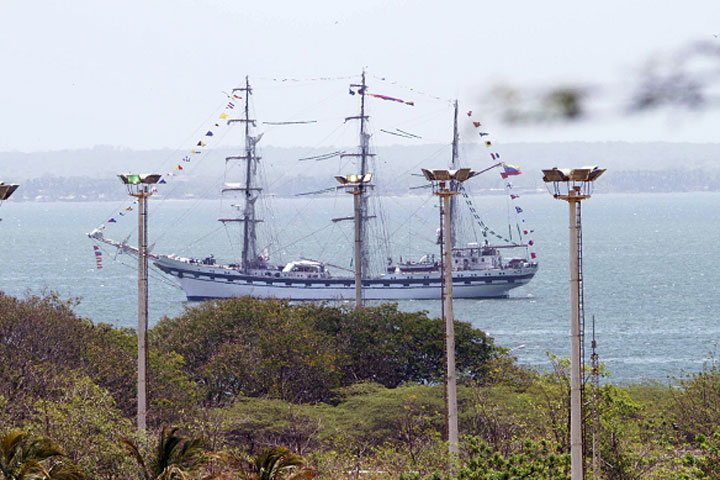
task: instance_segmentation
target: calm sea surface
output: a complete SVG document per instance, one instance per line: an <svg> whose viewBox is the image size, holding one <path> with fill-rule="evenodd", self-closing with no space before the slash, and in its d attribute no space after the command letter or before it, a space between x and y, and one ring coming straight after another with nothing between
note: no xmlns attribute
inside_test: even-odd
<svg viewBox="0 0 720 480"><path fill-rule="evenodd" d="M597 195L583 204L585 293L588 330L594 315L600 360L607 365L613 382L650 380L662 380L700 370L720 340L720 323L717 312L720 301L720 270L716 252L720 237L720 194L714 193ZM134 242L137 219L134 211L121 218L116 215L127 204L99 203L5 203L0 210L0 266L0 289L11 295L56 291L63 297L80 297L77 313L98 322L133 327L137 317L136 260L103 249L103 270L96 269L92 243L84 234L114 215L121 220L107 227L106 236L120 240L131 234ZM512 291L509 300L456 300L456 317L488 332L499 345L512 348L522 363L548 368L547 351L564 357L569 354L569 306L568 205L545 194L523 195L522 205L534 235L541 270L529 285ZM265 224L279 226L277 235L284 247L272 256L325 258L347 269L352 252L352 236L347 226L323 227L338 208L348 214L348 198L338 197L311 204L301 199L274 199L274 208L265 212ZM150 243L157 242L154 251L200 257L212 253L218 258L235 261L228 242L238 245L235 236L218 227L219 205L211 201L162 201L153 197L150 207ZM385 199L387 215L381 219L395 239L395 255L402 254L401 246L413 254L436 251L432 243L437 222L437 210L427 196ZM151 326L164 316L178 316L188 305L181 290L158 272L151 274L150 299ZM502 221L508 206L505 196L477 197L477 209L496 213L486 221L492 225ZM439 315L439 301L403 301L399 308L409 311L424 310L435 316ZM414 212L425 220L408 220Z"/></svg>

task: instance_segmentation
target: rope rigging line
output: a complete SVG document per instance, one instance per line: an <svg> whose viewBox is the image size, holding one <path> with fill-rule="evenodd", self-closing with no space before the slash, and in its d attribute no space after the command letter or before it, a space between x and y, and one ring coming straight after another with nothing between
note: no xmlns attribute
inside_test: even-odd
<svg viewBox="0 0 720 480"><path fill-rule="evenodd" d="M303 223L305 218L306 210L310 209L313 199L312 197L308 197L308 200L299 208L295 210L295 214L291 217L287 223L289 229L292 227L292 223L296 222ZM278 249L282 249L286 248L286 246L279 246ZM297 241L287 245L288 246L294 245ZM322 229L329 227L329 223L328 225ZM313 235L315 233L312 233L307 236ZM301 240L308 237L303 237ZM317 231L321 231L321 229Z"/></svg>
<svg viewBox="0 0 720 480"><path fill-rule="evenodd" d="M313 191L294 194L294 196L303 196L318 195L326 193L329 193L336 190L336 187L329 187L324 189Z"/></svg>
<svg viewBox="0 0 720 480"><path fill-rule="evenodd" d="M117 250L113 253L110 253L109 249L107 249L105 244L100 244L99 248L110 256L111 256L113 262L131 270L137 272L138 268L137 262L127 263L117 257L123 254ZM149 264L148 274L154 279L180 290L183 289L177 284L169 279L151 263ZM130 254L125 254L129 257L133 256Z"/></svg>
<svg viewBox="0 0 720 480"><path fill-rule="evenodd" d="M360 77L355 73L353 75L335 76L324 76L305 78L281 77L258 77L258 80L276 83L284 83L290 82L298 86L303 86L297 84L315 82L325 82L354 80ZM264 87L268 89L272 87Z"/></svg>
<svg viewBox="0 0 720 480"><path fill-rule="evenodd" d="M479 216L471 200L469 195L466 190L462 184L459 186L461 194L465 200L469 210L471 214L476 221L478 225L483 230L483 236L487 236L488 233L493 235L497 238L514 245L518 245L518 243L508 239L498 234L487 226L482 220Z"/></svg>
<svg viewBox="0 0 720 480"><path fill-rule="evenodd" d="M418 170L420 165L430 160L435 158L444 150L448 148L448 145L443 145L424 158L420 160L415 164L399 174L401 175L412 174Z"/></svg>
<svg viewBox="0 0 720 480"><path fill-rule="evenodd" d="M299 242L311 237L328 228L332 226L331 224L326 224L325 226L311 233L299 238L292 242L278 247L278 248L273 251L270 251L270 253L276 253L283 250L287 249L295 245Z"/></svg>
<svg viewBox="0 0 720 480"><path fill-rule="evenodd" d="M395 136L397 136L401 138L412 139L420 139L423 137L403 131L398 128L395 128L396 132L391 131L384 129L380 128L380 132Z"/></svg>
<svg viewBox="0 0 720 480"><path fill-rule="evenodd" d="M297 159L297 161L307 161L311 160L318 161L324 160L340 156L347 152L344 150L338 150L338 151L317 155L313 156L305 157Z"/></svg>
<svg viewBox="0 0 720 480"><path fill-rule="evenodd" d="M202 197L198 197L192 204L179 214L177 216L174 221L168 223L167 227L159 233L155 239L157 241L165 237L169 232L177 230L177 225L181 223L184 219L188 217L190 212L195 209L200 202L205 199ZM204 193L208 193L217 186L211 185L207 187Z"/></svg>
<svg viewBox="0 0 720 480"><path fill-rule="evenodd" d="M380 81L385 83L423 96L451 104L453 101L448 99L437 96L430 93L415 89L415 88L400 84L396 81L392 81L383 76L372 75L373 78Z"/></svg>
<svg viewBox="0 0 720 480"><path fill-rule="evenodd" d="M196 160L192 162L193 170L195 170L205 162L208 158L214 156L210 154L211 150L203 150L199 156L193 158ZM219 144L229 133L232 128L226 128L218 135L219 139L217 141ZM166 197L167 198L171 197L172 195L179 187L176 183L170 184L174 187L167 192ZM183 159L186 163L190 163L190 160L187 160L188 156L186 155Z"/></svg>
<svg viewBox="0 0 720 480"><path fill-rule="evenodd" d="M270 121L266 121L260 122L264 125L280 126L291 125L300 125L317 123L317 120L308 120L304 121L280 121L276 122Z"/></svg>
<svg viewBox="0 0 720 480"><path fill-rule="evenodd" d="M418 138L422 138L422 137L411 133L400 129L398 128L396 128L397 131L403 134L407 135L411 137Z"/></svg>
<svg viewBox="0 0 720 480"><path fill-rule="evenodd" d="M221 223L218 227L205 235L199 238L193 242L187 245L180 250L178 251L183 252L188 251L189 249L207 238L212 236L216 234L219 230L223 228L224 227Z"/></svg>
<svg viewBox="0 0 720 480"><path fill-rule="evenodd" d="M225 232L228 242L231 247L231 251L235 246L233 241L233 237L231 234L230 229L228 225L223 224L223 229Z"/></svg>
<svg viewBox="0 0 720 480"><path fill-rule="evenodd" d="M425 199L420 206L419 206L407 216L406 220L399 225L390 235L393 236L395 235L408 224L417 216L417 212L421 209L426 208L427 203L431 201L434 198L431 196ZM396 201L396 205L400 205L397 203Z"/></svg>
<svg viewBox="0 0 720 480"><path fill-rule="evenodd" d="M182 143L184 145L189 144L191 138L194 138L200 135L209 121L221 111L223 110L223 105L227 103L226 101L222 101L205 120L204 119ZM163 159L158 162L158 167L162 167L157 171L161 171L165 170L165 165L170 163L171 158L177 158L183 151L187 151L185 147L179 147L166 155ZM113 209L108 215L104 217L106 219L113 218L116 212L124 210L125 207L120 207L120 206ZM104 220L97 228L104 227L108 220ZM126 201L121 202L123 203L118 202L119 205L126 205Z"/></svg>
<svg viewBox="0 0 720 480"><path fill-rule="evenodd" d="M323 105L336 101L337 97L334 93L329 95L329 93L317 101L312 102L300 108L294 113L287 115L290 119L314 116L313 113L320 110ZM262 122L262 123L271 127L266 132L272 132L277 128L286 125L295 124L293 120L290 120L286 122ZM316 118L318 119L310 121L303 121L303 123L319 123L320 121L324 122L328 120L336 121L338 117L326 118ZM287 85L275 87L276 88L287 88ZM323 139L318 144L322 143L327 139ZM264 90L261 86L259 90ZM295 85L299 87L303 85ZM258 90L257 86L254 90Z"/></svg>
<svg viewBox="0 0 720 480"><path fill-rule="evenodd" d="M168 278L166 274L153 265L151 264L149 270L148 268L148 273L150 277L154 280L159 281L178 290L183 291L182 287L177 283L172 281Z"/></svg>
<svg viewBox="0 0 720 480"><path fill-rule="evenodd" d="M158 238L162 238L170 231L176 229L178 223L182 222L189 215L190 211L194 210L200 202L213 190L217 188L217 181L215 184L209 185L203 193L206 194L201 197L196 199L194 203L177 216L175 221L170 223L168 227L163 231L160 234ZM202 150L197 162L194 163L195 166L199 166L209 158L213 156L209 154L210 150ZM221 143L224 138L230 133L231 128L225 128L218 134L212 134L217 137L217 142ZM227 164L223 174L218 177L218 180L222 180L223 185L227 180ZM175 183L173 189L169 191L167 196L170 197L182 185ZM182 251L188 251L189 245L181 250ZM201 237L205 239L208 235ZM213 233L217 231L217 229L213 231Z"/></svg>

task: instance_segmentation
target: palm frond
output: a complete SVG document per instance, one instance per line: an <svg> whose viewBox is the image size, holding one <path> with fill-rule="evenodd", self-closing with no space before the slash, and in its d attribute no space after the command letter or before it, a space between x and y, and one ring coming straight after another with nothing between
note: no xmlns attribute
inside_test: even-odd
<svg viewBox="0 0 720 480"><path fill-rule="evenodd" d="M151 480L150 472L149 473L143 458L138 448L133 442L126 438L121 438L120 441L128 450L133 457L136 462L141 468L145 480Z"/></svg>
<svg viewBox="0 0 720 480"><path fill-rule="evenodd" d="M311 480L317 476L317 471L308 467L304 467L296 472L295 472L289 477L284 480Z"/></svg>
<svg viewBox="0 0 720 480"><path fill-rule="evenodd" d="M0 437L0 465L3 465L3 468L7 467L12 464L14 459L18 453L19 447L26 435L24 431L17 429L15 429Z"/></svg>
<svg viewBox="0 0 720 480"><path fill-rule="evenodd" d="M46 472L39 462L33 459L31 459L17 465L16 473L8 478L13 479L31 479L38 478L38 474L41 479Z"/></svg>
<svg viewBox="0 0 720 480"><path fill-rule="evenodd" d="M186 480L187 478L186 472L181 468L174 464L173 464L166 467L156 479L157 480L175 480L177 479L182 480Z"/></svg>
<svg viewBox="0 0 720 480"><path fill-rule="evenodd" d="M50 440L45 438L40 438L31 442L24 455L27 458L32 458L41 461L56 456L64 456L65 454L63 450L56 444Z"/></svg>
<svg viewBox="0 0 720 480"><path fill-rule="evenodd" d="M186 440L181 444L176 456L176 463L187 468L195 468L205 462L204 457L206 450L205 444L203 440L199 438Z"/></svg>
<svg viewBox="0 0 720 480"><path fill-rule="evenodd" d="M275 447L264 450L255 460L255 464L258 480L270 480L314 478L315 474L312 469L305 468L306 464L306 460L301 455L292 453L286 447Z"/></svg>
<svg viewBox="0 0 720 480"><path fill-rule="evenodd" d="M48 472L48 480L85 480L86 476L83 471L73 464L66 462L59 462L52 467Z"/></svg>
<svg viewBox="0 0 720 480"><path fill-rule="evenodd" d="M162 429L160 437L158 441L156 458L154 460L154 470L153 472L157 478L164 472L167 467L173 463L175 449L182 439L175 434L178 430L177 426L168 430L165 428Z"/></svg>

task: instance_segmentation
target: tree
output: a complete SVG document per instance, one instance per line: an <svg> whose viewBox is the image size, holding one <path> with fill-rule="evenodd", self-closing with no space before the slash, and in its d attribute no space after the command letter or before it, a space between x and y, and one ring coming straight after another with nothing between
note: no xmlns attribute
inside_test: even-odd
<svg viewBox="0 0 720 480"><path fill-rule="evenodd" d="M657 453L657 438L661 432L645 432L640 424L642 407L630 397L628 393L610 384L602 385L598 394L599 399L597 407L599 423L596 428L600 461L598 474L609 480L638 480L646 478L659 461L658 457L665 456L667 452Z"/></svg>
<svg viewBox="0 0 720 480"><path fill-rule="evenodd" d="M239 397L232 406L222 411L224 422L223 428L227 443L233 445L241 445L248 451L255 451L262 447L285 446L302 455L309 451L320 449L322 445L320 440L321 432L326 425L330 407L323 404L309 405L305 404L297 405L277 399Z"/></svg>
<svg viewBox="0 0 720 480"><path fill-rule="evenodd" d="M298 402L322 401L331 397L331 390L339 385L340 373L336 366L335 342L326 334L313 328L296 307L283 300L244 297L210 302L187 310L185 314L175 319L163 319L151 332L152 341L164 353L175 352L182 356L191 375L204 391L206 406L225 405L240 394L251 396L263 396Z"/></svg>
<svg viewBox="0 0 720 480"><path fill-rule="evenodd" d="M137 342L134 329L116 329L104 324L95 325L89 320L77 317L73 312L74 300L63 301L55 294L40 296L29 295L21 300L0 293L0 395L5 399L0 405L0 412L17 424L35 415L34 408L38 400L54 401L63 394L60 386L67 378L89 376L94 384L107 390L114 398L117 406L129 417L135 415ZM152 424L158 425L166 421L177 420L194 405L197 388L184 370L183 359L176 354L150 351L150 411Z"/></svg>
<svg viewBox="0 0 720 480"><path fill-rule="evenodd" d="M443 377L443 334L440 320L428 318L425 312L414 313L402 312L393 304L365 308L357 312L353 309L313 304L291 304L285 300L244 298L209 302L187 310L180 318L162 320L152 331L153 341L162 353L174 352L182 356L193 379L204 389L207 406L223 406L239 395L278 398L294 402L335 402L332 389L361 381L371 381L394 387L406 382L441 382ZM458 375L464 379L478 379L488 375L488 362L500 353L484 333L463 322L456 322L456 339Z"/></svg>
<svg viewBox="0 0 720 480"><path fill-rule="evenodd" d="M438 440L444 428L444 419L443 386L426 386L410 384L391 389L375 384L363 384L347 388L348 397L333 410L332 439L328 439L334 448L341 439L357 452L366 451L382 445L390 445L403 450L414 461L425 446ZM463 411L469 400L469 392L461 386L458 390L458 408Z"/></svg>
<svg viewBox="0 0 720 480"><path fill-rule="evenodd" d="M213 457L207 451L201 438L185 438L177 434L178 428L167 429L163 428L158 439L154 454L146 462L137 445L127 438L121 440L137 463L141 473L141 479L148 480L162 480L185 479L187 474L196 470Z"/></svg>
<svg viewBox="0 0 720 480"><path fill-rule="evenodd" d="M699 434L696 439L696 445L700 451L695 455L686 455L685 459L685 464L694 468L694 476L699 480L708 480L720 478L720 432L717 432L707 438L704 434Z"/></svg>
<svg viewBox="0 0 720 480"><path fill-rule="evenodd" d="M254 461L255 472L249 476L249 480L292 480L311 479L316 476L315 471L307 466L307 462L302 456L292 453L285 447L274 447L265 450L258 455Z"/></svg>
<svg viewBox="0 0 720 480"><path fill-rule="evenodd" d="M541 376L535 387L530 390L541 400L533 404L533 408L536 414L541 419L540 423L545 430L544 435L552 435L554 440L560 447L563 452L569 452L570 447L569 440L570 371L570 360L560 358L554 355L548 354L553 370Z"/></svg>
<svg viewBox="0 0 720 480"><path fill-rule="evenodd" d="M59 457L64 456L64 452L53 442L45 438L40 438L29 440L26 433L18 428L0 436L0 470L3 480L81 480L85 479L85 474L72 464L63 460L51 462Z"/></svg>
<svg viewBox="0 0 720 480"><path fill-rule="evenodd" d="M500 454L483 441L475 437L469 437L468 442L470 449L468 458L461 467L457 477L462 480L493 480L497 479L518 480L545 480L549 478L557 480L570 479L569 469L570 463L569 455L561 453L560 447L544 439L537 442L530 440L524 442L520 451L505 455Z"/></svg>
<svg viewBox="0 0 720 480"><path fill-rule="evenodd" d="M82 367L83 361L81 353L91 327L90 323L74 316L71 310L74 301L63 302L54 294L43 296L27 296L23 301L0 293L0 392L6 399L4 415L19 422L30 413L30 407L36 398L45 398L48 387L55 375L64 371Z"/></svg>
<svg viewBox="0 0 720 480"><path fill-rule="evenodd" d="M83 355L85 362L83 369L98 385L107 389L112 395L118 406L128 418L136 416L137 386L137 339L135 330L127 328L116 329L106 324L94 325L88 339L83 346ZM148 353L148 425L155 426L179 422L192 412L195 407L198 394L197 386L185 369L184 359L174 352L161 352L152 346Z"/></svg>
<svg viewBox="0 0 720 480"><path fill-rule="evenodd" d="M134 424L117 409L113 398L106 390L94 384L90 378L74 372L69 372L64 375L56 378L55 392L47 398L38 399L33 406L33 414L25 424L29 430L42 432L48 438L61 439L69 459L79 466L93 478L110 480L126 478L123 472L132 466L123 449L116 440L121 437L132 435L135 429Z"/></svg>
<svg viewBox="0 0 720 480"><path fill-rule="evenodd" d="M673 390L673 397L670 413L678 429L679 434L687 440L692 441L696 435L702 434L706 437L711 437L715 432L720 421L720 366L713 356L699 373L689 374L678 382L678 388Z"/></svg>
<svg viewBox="0 0 720 480"><path fill-rule="evenodd" d="M396 304L387 303L376 307L364 308L358 311L348 308L338 308L308 304L297 307L304 310L304 315L318 329L326 333L337 341L343 372L342 384L346 386L359 381L377 382L387 387L392 388L406 382L430 383L441 382L443 378L443 348L444 336L441 319L429 319L426 312L400 312ZM456 364L458 378L465 380L483 378L488 372L487 368L488 362L500 353L495 347L492 340L481 330L473 328L469 323L455 321L456 343Z"/></svg>

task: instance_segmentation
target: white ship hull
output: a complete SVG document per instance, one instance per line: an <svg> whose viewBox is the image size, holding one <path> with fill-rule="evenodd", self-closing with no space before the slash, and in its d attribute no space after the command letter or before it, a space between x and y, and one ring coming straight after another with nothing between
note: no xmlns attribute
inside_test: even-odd
<svg viewBox="0 0 720 480"><path fill-rule="evenodd" d="M248 275L236 269L216 265L208 266L160 256L155 265L166 273L178 278L189 301L250 296L268 298L272 297L293 300L352 300L355 296L355 286L353 277L336 277L320 278L310 275L289 275L276 271L255 271ZM453 298L502 298L508 296L510 290L524 285L532 279L537 270L537 264L533 263L517 268L492 269L479 271L457 271L453 273ZM438 273L423 274L389 274L363 281L363 295L366 300L441 299L441 280Z"/></svg>

